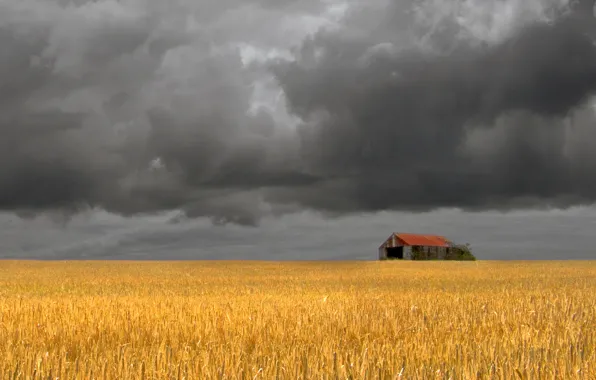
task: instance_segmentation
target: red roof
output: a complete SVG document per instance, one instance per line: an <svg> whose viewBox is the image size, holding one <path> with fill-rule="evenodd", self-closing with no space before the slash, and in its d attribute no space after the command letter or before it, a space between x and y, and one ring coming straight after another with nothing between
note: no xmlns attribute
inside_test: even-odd
<svg viewBox="0 0 596 380"><path fill-rule="evenodd" d="M410 246L425 246L448 247L449 245L448 241L444 236L428 235L422 235L399 233L395 233L396 237L400 240L403 245Z"/></svg>

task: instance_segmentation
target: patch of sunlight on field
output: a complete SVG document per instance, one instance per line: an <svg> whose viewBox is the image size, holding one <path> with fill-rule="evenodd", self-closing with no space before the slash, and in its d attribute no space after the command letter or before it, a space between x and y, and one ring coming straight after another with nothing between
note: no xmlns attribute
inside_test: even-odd
<svg viewBox="0 0 596 380"><path fill-rule="evenodd" d="M512 379L596 379L596 262L329 262L307 263L213 262L33 262L1 261L0 266L0 379L50 378L71 379L157 378L162 379L269 378L298 379L374 378L441 379Z"/></svg>

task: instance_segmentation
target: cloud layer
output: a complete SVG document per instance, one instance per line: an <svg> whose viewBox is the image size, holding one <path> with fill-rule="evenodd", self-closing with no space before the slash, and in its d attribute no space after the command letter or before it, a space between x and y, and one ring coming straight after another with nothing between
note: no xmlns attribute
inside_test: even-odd
<svg viewBox="0 0 596 380"><path fill-rule="evenodd" d="M591 203L596 199L596 182L591 174L596 167L594 110L591 105L596 84L595 21L590 0L571 7L565 1L358 1L330 2L229 1L210 2L137 0L123 1L0 1L0 209L24 214L42 212L74 212L93 207L124 215L181 209L187 217L207 216L217 223L255 224L261 216L307 209L333 214L383 210L426 210L442 207L476 209L557 206Z"/></svg>

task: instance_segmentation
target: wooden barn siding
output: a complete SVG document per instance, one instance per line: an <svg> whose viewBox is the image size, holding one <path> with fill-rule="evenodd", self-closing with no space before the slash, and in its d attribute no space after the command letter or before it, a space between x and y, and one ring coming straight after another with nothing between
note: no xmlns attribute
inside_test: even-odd
<svg viewBox="0 0 596 380"><path fill-rule="evenodd" d="M388 259L387 254L386 248L401 246L394 235L385 241L378 249L378 260L384 260ZM434 259L443 260L446 258L447 254L449 248L445 247L436 247L422 247L424 252L429 253L433 253L432 257L429 259ZM404 251L404 260L412 260L412 246L403 245ZM436 252L436 255L433 254Z"/></svg>

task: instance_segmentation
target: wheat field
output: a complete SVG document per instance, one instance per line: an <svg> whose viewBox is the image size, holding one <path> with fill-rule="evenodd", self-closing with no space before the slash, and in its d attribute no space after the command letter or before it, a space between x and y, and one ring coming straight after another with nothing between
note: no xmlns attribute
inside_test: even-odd
<svg viewBox="0 0 596 380"><path fill-rule="evenodd" d="M64 262L0 261L0 379L369 379L596 379L596 262L304 262L282 263L242 262Z"/></svg>

